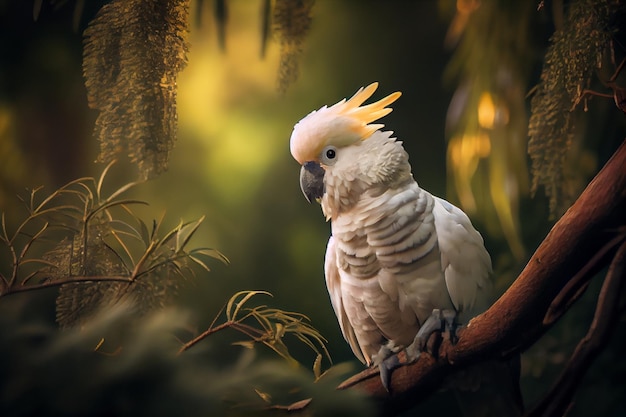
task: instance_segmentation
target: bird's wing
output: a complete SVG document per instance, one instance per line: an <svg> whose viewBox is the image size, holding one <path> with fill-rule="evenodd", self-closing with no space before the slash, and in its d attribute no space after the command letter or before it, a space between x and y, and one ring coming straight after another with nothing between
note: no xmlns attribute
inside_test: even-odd
<svg viewBox="0 0 626 417"><path fill-rule="evenodd" d="M336 252L335 243L332 235L328 242L325 260L325 275L327 288L330 296L331 302L339 323L343 335L357 358L364 363L367 363L355 334L355 332L347 316L344 306L342 296L340 276L336 260Z"/></svg>
<svg viewBox="0 0 626 417"><path fill-rule="evenodd" d="M469 314L469 318L481 312L487 307L489 301L491 285L489 278L492 269L490 257L484 246L483 240L479 232L475 230L466 214L461 210L445 200L435 197L435 204L433 208L434 220L438 238L438 243L441 254L441 261L446 283L450 297L457 311Z"/></svg>

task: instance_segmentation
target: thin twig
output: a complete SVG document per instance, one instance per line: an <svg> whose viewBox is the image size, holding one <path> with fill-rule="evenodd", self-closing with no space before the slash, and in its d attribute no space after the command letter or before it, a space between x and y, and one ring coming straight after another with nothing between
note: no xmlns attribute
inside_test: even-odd
<svg viewBox="0 0 626 417"><path fill-rule="evenodd" d="M227 328L232 327L234 322L230 321L226 322L214 327L210 327L202 333L189 341L182 345L178 352L179 355L192 347L207 337L217 332Z"/></svg>
<svg viewBox="0 0 626 417"><path fill-rule="evenodd" d="M588 277L594 274L594 272L601 268L603 264L601 262L605 256L626 239L626 232L623 232L618 235L609 241L596 253L591 258L579 272L574 276L554 299L549 308L543 320L543 325L550 326L556 322L582 294L587 287L589 283Z"/></svg>
<svg viewBox="0 0 626 417"><path fill-rule="evenodd" d="M608 81L610 87L612 83L614 83L624 67L626 63L626 56L625 59L624 57L618 66L617 66L615 71Z"/></svg>
<svg viewBox="0 0 626 417"><path fill-rule="evenodd" d="M622 287L626 278L626 243L622 243L611 263L598 297L598 301L593 320L585 337L579 342L566 367L549 392L540 403L528 416L533 417L563 415L572 404L572 398L584 375L593 361L605 346L619 317L619 305Z"/></svg>
<svg viewBox="0 0 626 417"><path fill-rule="evenodd" d="M209 336L222 330L229 328L233 328L251 337L256 341L258 337L263 336L264 333L257 329L250 326L248 326L237 321L227 321L223 323L214 327L212 326L199 335L182 345L178 352L179 355L192 347ZM253 335L257 331L258 336Z"/></svg>
<svg viewBox="0 0 626 417"><path fill-rule="evenodd" d="M18 293L37 290L46 288L50 288L72 283L87 282L97 282L104 281L123 282L132 283L131 277L125 276L73 276L68 278L49 280L51 281L43 282L38 284L20 285L14 285L10 287L4 292L0 293L0 297Z"/></svg>
<svg viewBox="0 0 626 417"><path fill-rule="evenodd" d="M626 58L624 58L617 67L615 71L606 83L601 78L600 80L605 86L613 91L613 93L602 93L589 89L585 89L576 97L570 110L570 111L574 111L581 101L585 100L585 112L587 109L587 96L595 96L613 99L618 109L624 111L622 100L623 100L625 89L617 85L616 80L626 64Z"/></svg>

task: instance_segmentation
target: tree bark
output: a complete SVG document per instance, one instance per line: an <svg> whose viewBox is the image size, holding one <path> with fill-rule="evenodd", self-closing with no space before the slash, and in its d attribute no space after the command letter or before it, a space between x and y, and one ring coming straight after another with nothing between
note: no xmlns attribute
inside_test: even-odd
<svg viewBox="0 0 626 417"><path fill-rule="evenodd" d="M382 415L394 415L417 403L438 388L445 377L465 366L478 363L487 358L503 358L520 352L531 345L544 334L582 293L595 273L610 262L626 235L626 140L621 145L572 206L553 227L510 288L485 312L472 320L468 327L460 330L458 344L452 345L446 338L437 346L430 346L435 354L423 353L417 362L393 370L389 392L383 389L377 369L368 369L344 381L338 388L362 389L378 401ZM404 360L402 352L399 359Z"/></svg>

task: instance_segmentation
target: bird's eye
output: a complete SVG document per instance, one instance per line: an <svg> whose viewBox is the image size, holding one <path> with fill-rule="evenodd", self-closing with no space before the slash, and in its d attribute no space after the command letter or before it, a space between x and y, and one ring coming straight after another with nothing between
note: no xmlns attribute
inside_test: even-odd
<svg viewBox="0 0 626 417"><path fill-rule="evenodd" d="M327 165L332 165L335 161L337 157L337 151L335 147L333 146L327 146L323 151L321 157L321 162Z"/></svg>

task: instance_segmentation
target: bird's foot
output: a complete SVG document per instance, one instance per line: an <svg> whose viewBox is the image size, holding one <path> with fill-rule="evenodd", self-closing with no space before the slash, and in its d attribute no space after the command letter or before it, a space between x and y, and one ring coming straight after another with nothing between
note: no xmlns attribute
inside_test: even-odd
<svg viewBox="0 0 626 417"><path fill-rule="evenodd" d="M388 341L386 344L382 345L377 353L372 357L373 361L373 366L378 366L382 385L388 393L390 390L391 374L393 370L400 366L401 364L396 354L401 348L392 343L394 342Z"/></svg>
<svg viewBox="0 0 626 417"><path fill-rule="evenodd" d="M426 345L432 333L439 331L443 333L447 331L451 343L455 344L458 339L456 333L457 324L456 321L457 311L448 309L433 309L432 313L422 325L416 335L412 344L405 349L408 362L415 362L426 348Z"/></svg>

